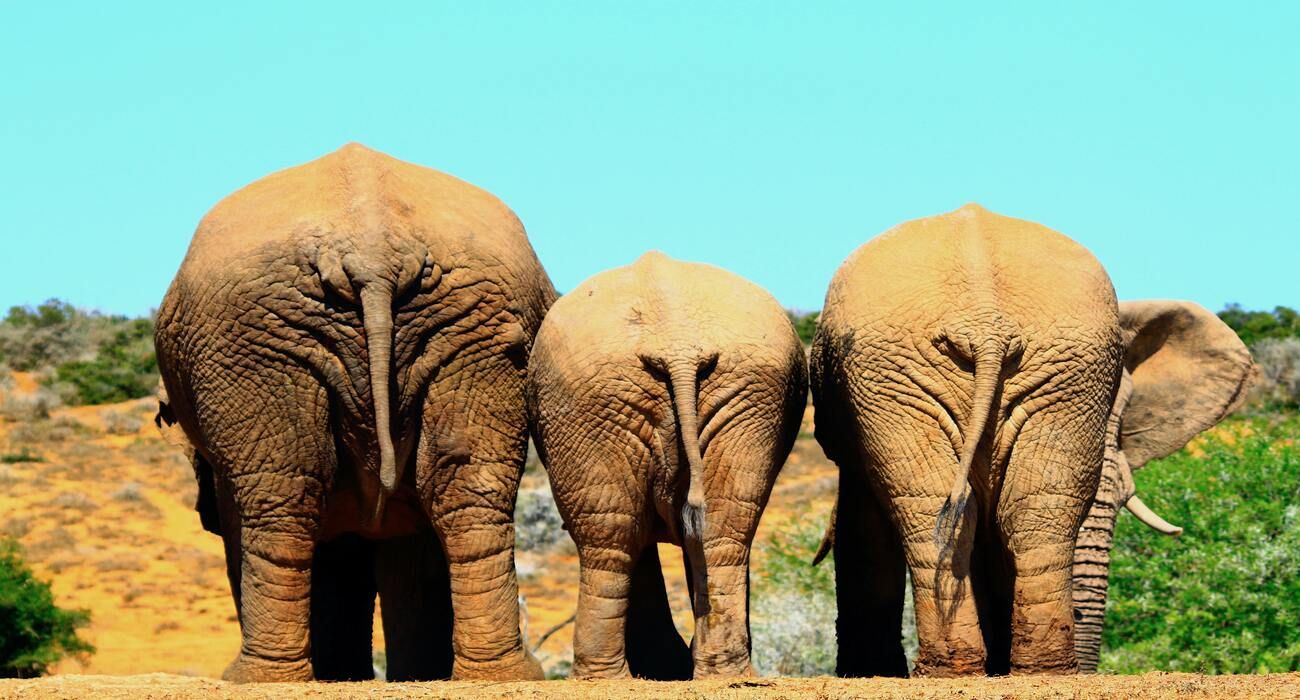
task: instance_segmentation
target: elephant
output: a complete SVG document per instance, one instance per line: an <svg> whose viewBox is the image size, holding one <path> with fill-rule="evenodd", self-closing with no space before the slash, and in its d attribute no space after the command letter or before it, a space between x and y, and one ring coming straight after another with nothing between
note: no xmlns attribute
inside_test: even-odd
<svg viewBox="0 0 1300 700"><path fill-rule="evenodd" d="M391 663L402 677L541 679L541 668L523 646L513 555L513 509L528 439L523 393L528 353L542 318L557 295L515 215L492 194L444 174L351 143L324 157L259 179L221 201L204 217L159 310L155 340L163 388L158 423L189 446L200 487L198 508L205 527L221 534L243 642L223 677L237 682L369 677L371 618L376 590L382 602Z"/></svg>
<svg viewBox="0 0 1300 700"><path fill-rule="evenodd" d="M574 635L574 677L582 678L642 677L669 680L752 674L748 612L750 546L777 475L792 448L806 404L807 380L804 349L786 313L767 292L734 274L709 265L683 262L652 251L628 266L597 274L560 299L545 318L529 359L527 402L534 440L546 468L559 511L577 547L580 560L580 584ZM672 623L656 543L670 542L681 546L696 627L689 650Z"/></svg>
<svg viewBox="0 0 1300 700"><path fill-rule="evenodd" d="M839 468L839 491L831 525L818 558L833 550L839 611L837 673L842 676L908 675L899 635L906 573L911 572L919 646L916 675L1070 673L1078 670L1075 625L1095 612L1099 627L1101 610L1076 609L1075 597L1104 580L1104 569L1087 568L1108 542L1115 511L1124 501L1151 524L1161 522L1132 493L1131 478L1113 446L1131 445L1129 460L1143 460L1171 450L1223 416L1240 392L1251 363L1244 347L1221 341L1211 350L1170 340L1175 329L1193 341L1209 314L1177 302L1146 302L1121 306L1101 264L1083 246L1042 225L999 215L972 203L948 214L906 222L859 247L837 271L828 292L809 361L817 440ZM1126 414L1121 384L1134 387Z"/></svg>
<svg viewBox="0 0 1300 700"><path fill-rule="evenodd" d="M1109 559L1115 522L1120 508L1126 508L1145 524L1166 535L1179 535L1183 530L1159 517L1136 495L1132 473L1148 462L1177 452L1198 434L1217 424L1241 405L1256 371L1251 354L1236 333L1211 312L1191 302L1146 300L1121 302L1119 308L1125 351L1121 381L1107 426L1104 459L1099 485L1078 535L1073 562L1073 586L1076 652L1080 671L1091 672L1097 669L1108 584Z"/></svg>

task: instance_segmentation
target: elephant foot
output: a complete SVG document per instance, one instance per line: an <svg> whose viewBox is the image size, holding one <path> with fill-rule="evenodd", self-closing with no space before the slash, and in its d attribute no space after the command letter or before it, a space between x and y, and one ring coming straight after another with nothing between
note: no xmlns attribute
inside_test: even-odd
<svg viewBox="0 0 1300 700"><path fill-rule="evenodd" d="M975 676L985 676L985 667L982 661L977 664L946 664L924 663L919 660L910 675L919 678L949 678Z"/></svg>
<svg viewBox="0 0 1300 700"><path fill-rule="evenodd" d="M693 679L697 680L708 679L750 678L758 675L749 660L747 659L741 663L729 664L705 664L697 666L694 673Z"/></svg>
<svg viewBox="0 0 1300 700"><path fill-rule="evenodd" d="M1032 675L1074 675L1079 673L1079 669L1077 665L1071 665L1055 667L1022 667L1013 665L1011 669L1011 675L1019 676Z"/></svg>
<svg viewBox="0 0 1300 700"><path fill-rule="evenodd" d="M986 669L985 660L982 655L974 654L958 654L954 653L947 658L940 659L932 658L926 658L924 654L918 659L912 673L913 677L947 678L969 676L981 676L986 675Z"/></svg>
<svg viewBox="0 0 1300 700"><path fill-rule="evenodd" d="M464 663L459 657L453 663L452 680L532 681L545 679L545 675L539 662L532 654L526 651L522 651L517 654L497 661L482 663Z"/></svg>
<svg viewBox="0 0 1300 700"><path fill-rule="evenodd" d="M625 659L616 663L598 664L575 659L571 678L579 680L620 680L633 678Z"/></svg>
<svg viewBox="0 0 1300 700"><path fill-rule="evenodd" d="M304 682L314 680L313 672L310 661L306 659L291 661L276 661L252 657L242 653L226 667L222 675L223 680L236 683L273 682Z"/></svg>

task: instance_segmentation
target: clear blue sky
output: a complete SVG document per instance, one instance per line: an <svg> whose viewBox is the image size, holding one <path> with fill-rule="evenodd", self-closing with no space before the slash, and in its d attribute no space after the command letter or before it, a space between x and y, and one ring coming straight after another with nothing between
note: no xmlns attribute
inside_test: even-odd
<svg viewBox="0 0 1300 700"><path fill-rule="evenodd" d="M460 177L494 192L518 213L559 290L656 247L674 256L722 265L763 285L787 306L819 309L830 275L856 245L900 222L977 201L996 211L1042 222L1083 242L1107 265L1121 298L1185 297L1210 307L1300 305L1300 3L997 4L845 3L383 3L384 10L353 11L318 3L62 3L6 2L0 13L0 306L56 297L114 313L142 313L159 303L200 217L221 197L269 172L310 160L352 140Z"/></svg>

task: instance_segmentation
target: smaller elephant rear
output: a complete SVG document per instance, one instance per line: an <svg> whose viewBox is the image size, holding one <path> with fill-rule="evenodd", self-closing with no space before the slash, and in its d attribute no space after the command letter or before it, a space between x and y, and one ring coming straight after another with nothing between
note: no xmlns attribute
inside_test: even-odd
<svg viewBox="0 0 1300 700"><path fill-rule="evenodd" d="M803 348L782 307L762 289L719 268L676 261L652 252L632 265L596 275L556 303L543 323L530 359L527 393L531 423L561 513L580 553L581 575L574 648L576 677L641 677L671 679L751 673L748 628L748 574L750 547L772 485L792 446L806 402L807 382ZM659 541L682 545L697 628L689 651L677 633L669 611L656 545Z"/></svg>

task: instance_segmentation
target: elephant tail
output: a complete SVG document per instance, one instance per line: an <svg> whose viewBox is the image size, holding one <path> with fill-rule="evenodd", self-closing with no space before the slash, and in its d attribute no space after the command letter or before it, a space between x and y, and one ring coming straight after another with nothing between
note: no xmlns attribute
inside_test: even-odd
<svg viewBox="0 0 1300 700"><path fill-rule="evenodd" d="M375 506L375 516L382 514L384 497L391 495L396 488L399 478L391 430L390 399L389 395L393 336L392 291L382 284L372 283L362 287L360 294L364 328L369 358L369 370L372 398L374 403L375 430L380 453L380 479L384 494Z"/></svg>
<svg viewBox="0 0 1300 700"><path fill-rule="evenodd" d="M684 539L698 542L702 539L705 509L705 501L703 491L703 462L699 442L699 436L696 373L693 364L678 363L670 368L670 377L675 411L681 440L689 466L689 485L686 504L683 510Z"/></svg>
<svg viewBox="0 0 1300 700"><path fill-rule="evenodd" d="M703 539L705 519L705 500L703 488L704 466L699 442L697 368L694 363L675 362L668 367L678 430L689 467L689 484L686 503L682 511L683 533L683 545L693 570L695 595L698 600L707 601L707 593L703 552ZM697 615L702 614L697 608Z"/></svg>
<svg viewBox="0 0 1300 700"><path fill-rule="evenodd" d="M993 344L976 347L974 354L974 389L969 422L962 434L963 444L957 475L951 490L939 512L934 533L935 542L939 549L941 561L950 552L955 542L956 529L962 518L970 495L969 475L980 442L993 409L993 403L997 393L1005 349Z"/></svg>

